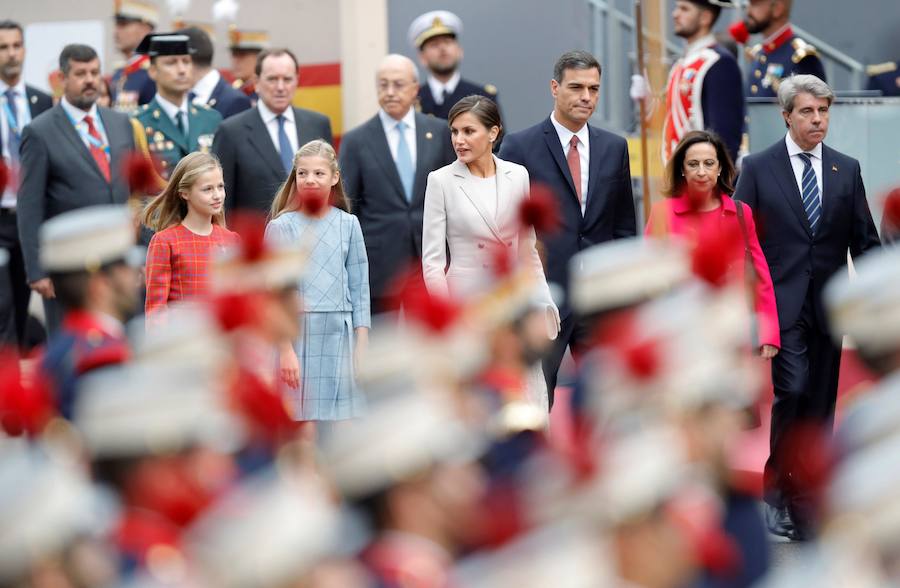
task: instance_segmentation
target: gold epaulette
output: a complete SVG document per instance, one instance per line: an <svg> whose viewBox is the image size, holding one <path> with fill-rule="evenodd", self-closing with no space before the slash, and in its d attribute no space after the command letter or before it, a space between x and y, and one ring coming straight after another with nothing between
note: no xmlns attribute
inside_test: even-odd
<svg viewBox="0 0 900 588"><path fill-rule="evenodd" d="M755 60L762 50L764 46L760 43L752 46L745 47L745 51L749 59Z"/></svg>
<svg viewBox="0 0 900 588"><path fill-rule="evenodd" d="M244 80L240 79L235 79L231 84L234 89L241 89L244 84Z"/></svg>
<svg viewBox="0 0 900 588"><path fill-rule="evenodd" d="M876 76L895 71L899 68L897 62L885 62L885 63L870 65L866 67L866 72L867 76Z"/></svg>
<svg viewBox="0 0 900 588"><path fill-rule="evenodd" d="M498 92L498 90L496 86L492 84L487 84L485 85L484 86L484 91L492 96L496 95Z"/></svg>
<svg viewBox="0 0 900 588"><path fill-rule="evenodd" d="M807 57L818 55L816 48L812 45L807 43L798 37L795 37L792 42L792 47L795 49L791 59L793 63L797 64Z"/></svg>

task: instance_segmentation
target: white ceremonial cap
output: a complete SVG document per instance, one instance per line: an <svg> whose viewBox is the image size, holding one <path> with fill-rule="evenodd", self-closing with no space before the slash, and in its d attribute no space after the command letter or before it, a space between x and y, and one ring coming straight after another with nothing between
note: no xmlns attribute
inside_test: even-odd
<svg viewBox="0 0 900 588"><path fill-rule="evenodd" d="M900 247L886 247L877 251L869 252L854 264L856 276L851 276L845 271L836 273L825 286L824 300L828 310L834 333L839 337L846 334L861 348L877 352L900 350Z"/></svg>
<svg viewBox="0 0 900 588"><path fill-rule="evenodd" d="M408 38L410 45L419 50L425 42L435 37L446 35L457 37L462 33L462 21L454 13L444 10L435 10L421 15L414 20L408 29Z"/></svg>
<svg viewBox="0 0 900 588"><path fill-rule="evenodd" d="M668 291L685 282L691 277L691 263L688 251L680 242L673 240L664 242L637 237L629 239L620 239L594 246L575 255L570 262L570 297L573 308L579 313L589 314L643 302Z"/></svg>
<svg viewBox="0 0 900 588"><path fill-rule="evenodd" d="M103 205L82 208L61 214L45 222L40 229L40 260L42 268L49 272L95 271L105 264L122 259L132 260L130 255L135 248L136 230L128 207L123 205Z"/></svg>
<svg viewBox="0 0 900 588"><path fill-rule="evenodd" d="M219 586L223 588L261 588L286 585L298 579L322 558L334 552L339 544L340 514L322 480L307 474L268 470L246 480L207 510L187 531L187 550L199 564L209 586Z"/></svg>

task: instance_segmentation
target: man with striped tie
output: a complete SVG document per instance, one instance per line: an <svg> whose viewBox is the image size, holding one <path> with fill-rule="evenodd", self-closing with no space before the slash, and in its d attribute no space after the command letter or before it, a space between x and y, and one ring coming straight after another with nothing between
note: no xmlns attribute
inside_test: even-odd
<svg viewBox="0 0 900 588"><path fill-rule="evenodd" d="M829 332L821 293L830 275L846 270L847 252L856 257L881 244L869 210L858 161L823 144L828 129L829 110L835 95L826 83L812 75L794 75L782 81L777 94L788 131L785 138L765 150L745 158L735 197L752 207L760 242L768 263L775 288L782 343L781 351L772 361L772 378L774 387L769 458L765 468L765 496L770 532L798 540L808 539L814 531L814 456L821 446L818 442L800 441L809 431L828 437L833 423L841 349Z"/></svg>

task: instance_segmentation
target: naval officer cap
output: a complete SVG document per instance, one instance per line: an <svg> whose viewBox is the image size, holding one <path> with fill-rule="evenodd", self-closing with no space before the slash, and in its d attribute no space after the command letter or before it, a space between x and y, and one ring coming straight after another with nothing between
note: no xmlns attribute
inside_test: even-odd
<svg viewBox="0 0 900 588"><path fill-rule="evenodd" d="M152 58L163 56L180 55L190 55L195 53L195 49L191 46L189 37L183 34L167 33L152 33L145 36L135 51L136 54L143 55L147 55Z"/></svg>
<svg viewBox="0 0 900 588"><path fill-rule="evenodd" d="M409 44L419 50L430 39L440 36L447 36L458 37L462 32L462 21L453 13L443 10L435 10L421 15L414 20L408 30Z"/></svg>
<svg viewBox="0 0 900 588"><path fill-rule="evenodd" d="M135 228L127 206L121 205L103 205L83 208L61 214L45 222L40 229L40 262L45 271L60 273L78 271L95 271L104 265L117 261L125 261L135 264L139 263L139 254L135 246Z"/></svg>

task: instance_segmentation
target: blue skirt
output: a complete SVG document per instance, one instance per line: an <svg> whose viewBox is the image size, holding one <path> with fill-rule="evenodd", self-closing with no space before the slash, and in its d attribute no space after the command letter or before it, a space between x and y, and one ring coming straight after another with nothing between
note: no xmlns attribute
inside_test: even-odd
<svg viewBox="0 0 900 588"><path fill-rule="evenodd" d="M342 420L362 416L366 409L366 402L362 391L356 386L352 360L354 341L351 312L304 312L303 317L303 333L293 346L298 358L301 372L301 390L294 390L295 416L298 420Z"/></svg>

